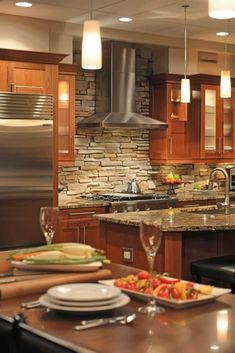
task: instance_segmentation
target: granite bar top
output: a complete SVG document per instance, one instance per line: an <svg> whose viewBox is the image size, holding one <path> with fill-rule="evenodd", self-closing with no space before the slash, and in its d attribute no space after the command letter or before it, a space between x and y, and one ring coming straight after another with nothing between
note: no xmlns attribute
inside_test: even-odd
<svg viewBox="0 0 235 353"><path fill-rule="evenodd" d="M203 210L213 209L213 206L206 206L200 207L187 209L183 208L178 208L170 210L167 209L163 210L143 211L139 212L133 212L123 213L109 214L95 215L101 221L126 225L138 226L141 219L146 220L153 221L157 219L161 218L162 220L163 231L167 232L171 231L174 232L178 231L182 232L189 231L202 231L225 230L231 230L235 229L235 214L226 215L224 214L202 214L191 212L197 210Z"/></svg>

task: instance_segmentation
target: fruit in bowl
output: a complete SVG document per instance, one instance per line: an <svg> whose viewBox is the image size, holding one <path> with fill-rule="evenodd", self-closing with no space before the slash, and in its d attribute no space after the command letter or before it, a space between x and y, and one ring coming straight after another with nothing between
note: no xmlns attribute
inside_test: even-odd
<svg viewBox="0 0 235 353"><path fill-rule="evenodd" d="M167 176L163 177L162 182L164 184L180 184L182 182L181 177L177 174L169 173Z"/></svg>
<svg viewBox="0 0 235 353"><path fill-rule="evenodd" d="M206 183L195 183L193 186L193 190L196 191L200 191L207 190L208 188L208 184Z"/></svg>

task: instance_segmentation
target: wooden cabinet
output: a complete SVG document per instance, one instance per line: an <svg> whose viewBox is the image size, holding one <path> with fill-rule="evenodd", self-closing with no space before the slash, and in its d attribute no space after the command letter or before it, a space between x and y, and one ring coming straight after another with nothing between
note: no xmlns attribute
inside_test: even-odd
<svg viewBox="0 0 235 353"><path fill-rule="evenodd" d="M181 208L196 207L204 206L208 205L208 202L209 201L211 200L186 200L188 201L178 201L176 202L176 206L177 208ZM214 199L213 202L214 203L209 203L210 204L214 204L216 203Z"/></svg>
<svg viewBox="0 0 235 353"><path fill-rule="evenodd" d="M191 113L196 121L198 122L194 132L197 134L198 143L193 147L197 148L194 152L195 159L211 162L224 162L229 161L235 157L235 105L235 88L232 89L232 98L220 98L220 78L215 76L203 75L193 75L191 79L192 93Z"/></svg>
<svg viewBox="0 0 235 353"><path fill-rule="evenodd" d="M59 162L63 163L63 165L73 163L74 161L74 147L75 125L75 78L76 74L80 68L78 65L64 64L60 64L59 67L58 92L58 144Z"/></svg>
<svg viewBox="0 0 235 353"><path fill-rule="evenodd" d="M60 211L59 221L59 225L58 230L55 236L55 242L78 242L88 244L96 248L100 249L104 249L104 245L100 239L99 220L92 216L96 214L101 214L106 212L105 207L94 207L90 208L73 209L63 210Z"/></svg>
<svg viewBox="0 0 235 353"><path fill-rule="evenodd" d="M150 80L151 92L151 117L168 123L168 129L150 130L150 159L152 164L155 164L167 162L191 162L192 160L191 152L192 132L192 120L188 113L188 109L187 104L180 102L180 82L181 76L179 75L167 74L153 75Z"/></svg>
<svg viewBox="0 0 235 353"><path fill-rule="evenodd" d="M52 73L52 65L40 63L9 62L8 71L8 83L9 91L17 93L34 93L39 94L52 93L52 85L51 81L53 76Z"/></svg>

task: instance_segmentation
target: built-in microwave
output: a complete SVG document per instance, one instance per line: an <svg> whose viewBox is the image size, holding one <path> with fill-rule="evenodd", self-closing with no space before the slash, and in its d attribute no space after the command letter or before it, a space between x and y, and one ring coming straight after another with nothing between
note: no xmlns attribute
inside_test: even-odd
<svg viewBox="0 0 235 353"><path fill-rule="evenodd" d="M229 174L230 190L232 190L230 191L235 190L235 167L231 167L233 168L229 168Z"/></svg>

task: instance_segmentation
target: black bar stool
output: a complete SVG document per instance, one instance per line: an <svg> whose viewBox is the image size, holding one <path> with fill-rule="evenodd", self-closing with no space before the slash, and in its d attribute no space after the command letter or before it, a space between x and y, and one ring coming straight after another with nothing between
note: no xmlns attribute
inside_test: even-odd
<svg viewBox="0 0 235 353"><path fill-rule="evenodd" d="M191 264L191 273L195 281L201 283L202 277L206 277L206 278L215 280L229 284L233 292L235 293L235 256L224 256L220 257L216 257L210 258L194 261Z"/></svg>

